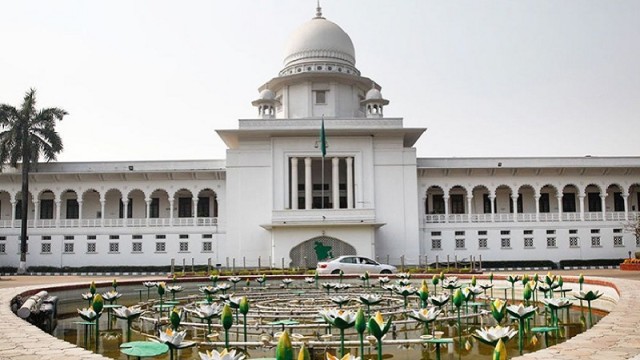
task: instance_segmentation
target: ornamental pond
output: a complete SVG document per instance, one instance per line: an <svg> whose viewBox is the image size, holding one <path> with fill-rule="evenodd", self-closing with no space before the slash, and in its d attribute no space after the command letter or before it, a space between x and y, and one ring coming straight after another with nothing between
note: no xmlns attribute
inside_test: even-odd
<svg viewBox="0 0 640 360"><path fill-rule="evenodd" d="M312 359L326 359L327 352L340 357L343 351L364 359L378 359L378 340L367 327L362 333L362 348L355 318L361 308L366 323L378 313L382 316L381 329L390 324L381 339L383 359L413 360L420 359L492 359L497 338L503 338L509 358L525 353L533 352L564 341L588 329L606 313L590 310L578 283L563 284L562 278L549 274L536 279L511 276L509 281L488 279L460 279L453 277L413 278L407 273L392 276L366 279L329 276L284 278L280 277L219 277L116 284L101 284L95 288L95 294L100 294L105 305L98 319L98 330L96 334L95 318L82 318L78 311L88 308L96 300L89 288L57 291L59 320L53 336L113 359L128 359L119 346L132 341L180 342L165 354L153 357L157 359L199 359L199 353L209 350L221 351L227 346L246 355L247 359L275 359L276 346L284 330L289 334L296 356L302 344L309 349ZM227 332L222 324L225 303L231 311L232 322ZM167 339L167 328L185 335L183 339ZM130 322L122 312L127 307L132 310ZM241 312L244 298L246 308Z"/></svg>

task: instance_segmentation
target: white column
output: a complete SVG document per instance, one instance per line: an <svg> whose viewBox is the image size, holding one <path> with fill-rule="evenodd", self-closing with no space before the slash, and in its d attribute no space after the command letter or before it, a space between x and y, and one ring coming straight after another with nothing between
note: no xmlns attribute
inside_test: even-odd
<svg viewBox="0 0 640 360"><path fill-rule="evenodd" d="M104 226L105 214L105 204L106 200L102 199L100 200L101 206L101 226Z"/></svg>
<svg viewBox="0 0 640 360"><path fill-rule="evenodd" d="M16 207L17 201L15 200L11 200L11 221L12 219L11 227L14 227L14 225L16 218Z"/></svg>
<svg viewBox="0 0 640 360"><path fill-rule="evenodd" d="M56 200L55 202L54 200L55 206L55 212L56 210L55 219L55 223L56 227L59 227L61 214L61 202L60 200Z"/></svg>
<svg viewBox="0 0 640 360"><path fill-rule="evenodd" d="M80 227L82 226L82 222L83 216L82 218L83 201L81 200L77 200L78 206L78 222Z"/></svg>
<svg viewBox="0 0 640 360"><path fill-rule="evenodd" d="M624 203L624 218L625 220L629 220L628 211L628 200L629 194L624 193L620 195L622 196Z"/></svg>
<svg viewBox="0 0 640 360"><path fill-rule="evenodd" d="M561 195L556 195L557 200L558 210L559 221L563 221L562 217L563 213L562 208L562 195L560 194Z"/></svg>
<svg viewBox="0 0 640 360"><path fill-rule="evenodd" d="M193 224L194 226L197 225L197 210L198 198L199 197L195 196L192 198L192 202L193 214L192 212Z"/></svg>
<svg viewBox="0 0 640 360"><path fill-rule="evenodd" d="M128 203L129 201L127 197L123 197L122 200L123 215L122 219L123 219L125 224L126 224L126 220L128 217Z"/></svg>
<svg viewBox="0 0 640 360"><path fill-rule="evenodd" d="M151 208L152 199L148 198L145 199L146 207L146 223L147 227L149 225L150 213L150 206Z"/></svg>
<svg viewBox="0 0 640 360"><path fill-rule="evenodd" d="M331 188L332 186L333 208L335 209L340 209L339 184L339 158L335 156L332 160L332 183Z"/></svg>
<svg viewBox="0 0 640 360"><path fill-rule="evenodd" d="M353 159L352 157L348 157L346 158L347 176L346 184L347 188L347 208L352 209L350 208L354 208L353 179Z"/></svg>
<svg viewBox="0 0 640 360"><path fill-rule="evenodd" d="M305 160L305 187L304 185L305 193L305 209L310 210L312 207L312 174L311 169L312 159L308 157Z"/></svg>
<svg viewBox="0 0 640 360"><path fill-rule="evenodd" d="M602 194L600 195L601 199L601 202L602 218L603 221L606 220L606 196L608 195L604 194Z"/></svg>
<svg viewBox="0 0 640 360"><path fill-rule="evenodd" d="M37 200L35 201L34 202L34 213L33 226L36 227L37 227L38 223L40 206L39 205L39 201Z"/></svg>
<svg viewBox="0 0 640 360"><path fill-rule="evenodd" d="M514 217L513 220L514 222L518 222L518 211L517 204L518 196L517 194L511 196L512 204L514 212L513 213Z"/></svg>
<svg viewBox="0 0 640 360"><path fill-rule="evenodd" d="M298 157L291 157L291 190L290 194L291 200L291 209L296 210L298 209Z"/></svg>
<svg viewBox="0 0 640 360"><path fill-rule="evenodd" d="M170 225L173 225L174 211L174 200L172 197L170 200L169 198L170 212Z"/></svg>
<svg viewBox="0 0 640 360"><path fill-rule="evenodd" d="M584 221L584 212L585 208L584 203L585 196L583 195L579 195L579 199L580 215L580 220L583 221Z"/></svg>
<svg viewBox="0 0 640 360"><path fill-rule="evenodd" d="M449 221L449 196L444 196L443 199L444 203L445 219L445 223L448 223Z"/></svg>
<svg viewBox="0 0 640 360"><path fill-rule="evenodd" d="M540 201L539 201L541 197L540 195L535 195L534 197L535 205L535 209L536 213L535 214L535 218L536 222L539 222L540 206Z"/></svg>
<svg viewBox="0 0 640 360"><path fill-rule="evenodd" d="M468 195L468 193L466 197L467 203L467 208L468 222L471 222L472 218L472 214L471 210L472 206L472 199L473 199L472 195Z"/></svg>

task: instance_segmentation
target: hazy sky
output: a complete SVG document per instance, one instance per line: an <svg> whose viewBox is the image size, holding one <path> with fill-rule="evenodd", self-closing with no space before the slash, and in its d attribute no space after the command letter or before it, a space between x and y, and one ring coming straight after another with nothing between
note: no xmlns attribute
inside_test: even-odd
<svg viewBox="0 0 640 360"><path fill-rule="evenodd" d="M404 117L405 126L429 128L416 145L420 157L640 155L640 0L563 1L551 0L459 1L321 0L325 17L337 23L352 37L356 50L356 65L363 75L376 80L383 88L383 95L392 102L385 110L386 117ZM59 106L71 113L58 127L65 145L60 161L224 159L226 147L213 130L237 128L237 118L257 118L257 110L249 103L258 96L257 87L275 76L282 67L283 49L292 31L315 15L315 0L139 1L20 1L0 0L0 102L18 106L27 88L37 88L40 107Z"/></svg>

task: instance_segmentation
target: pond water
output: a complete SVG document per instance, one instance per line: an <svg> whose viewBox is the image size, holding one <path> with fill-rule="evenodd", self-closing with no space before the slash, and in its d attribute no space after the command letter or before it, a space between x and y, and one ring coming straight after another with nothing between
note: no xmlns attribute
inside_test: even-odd
<svg viewBox="0 0 640 360"><path fill-rule="evenodd" d="M318 315L320 310L339 307L330 299L338 296L350 299L342 308L348 310L367 309L357 300L361 294L379 294L382 298L381 303L371 306L371 312L380 311L386 320L392 313L394 318L393 326L383 341L384 358L400 360L436 359L436 346L425 344L420 338L425 330L422 324L406 316L405 312L419 308L419 298L415 295L409 296L406 311L403 297L377 287L363 288L360 283L352 282L350 288L328 293L298 279L287 288L281 288L279 281L273 280L267 288L253 283L248 287L237 286L237 290L230 289L225 293L247 297L251 306L247 317L249 345L245 348L249 358L274 358L278 333L285 329L309 344L315 359L324 359L324 352L336 353L339 341L339 330L328 326ZM458 334L457 313L452 311L450 302L443 307L444 312L430 326L431 334L435 330L442 331L442 338L453 338L453 343L441 346L441 359L491 359L494 348L479 341L470 335L482 326L493 326L496 322L488 312L490 299L477 299L478 306L461 307L462 321L462 333ZM78 289L53 293L60 298L58 311L61 315L53 335L70 343L95 351L95 335L93 325L84 325L76 310L87 307L89 302L81 298L82 291ZM566 340L586 330L590 318L586 308L575 306L559 311L560 331L534 335L526 334L524 353L536 351ZM187 330L186 340L197 342L196 346L180 350L174 355L174 359L199 359L198 352L214 349L223 350L224 332L217 317L212 320L212 331L219 333L219 338L207 339L207 326L205 321L182 311L182 328ZM114 359L128 359L118 347L127 340L127 322L109 315L106 308L100 319L98 347L97 352ZM131 341L143 341L158 335L159 330L167 328L166 309L162 319L157 311L146 313L132 323ZM151 306L160 299L154 287L148 290L141 285L118 286L118 292L123 295L116 303L129 306L140 304L151 311ZM205 299L198 287L211 284L203 281L199 283L180 283L184 290L176 294L177 308L192 307ZM238 326L234 315L234 325L229 334L230 347L244 350L245 346L232 344L243 341L242 314ZM359 355L358 334L352 328L345 330L346 352ZM530 320L530 328L539 327L549 323L551 315L542 304L538 304L538 313ZM375 340L364 340L364 358L376 358ZM517 335L507 342L509 358L519 354ZM517 328L517 321L506 318L501 325ZM604 314L593 312L594 325ZM104 293L112 288L98 288L98 293ZM155 359L170 359L169 355L165 354ZM167 292L163 301L170 300L172 296ZM217 302L220 292L211 296Z"/></svg>

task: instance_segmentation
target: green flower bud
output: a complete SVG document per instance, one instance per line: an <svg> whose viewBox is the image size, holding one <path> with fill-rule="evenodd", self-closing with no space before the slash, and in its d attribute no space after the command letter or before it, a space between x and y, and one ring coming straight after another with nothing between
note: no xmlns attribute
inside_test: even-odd
<svg viewBox="0 0 640 360"><path fill-rule="evenodd" d="M584 278L583 274L580 274L578 280L579 284L583 284L584 282Z"/></svg>
<svg viewBox="0 0 640 360"><path fill-rule="evenodd" d="M229 330L231 327L233 323L233 313L231 309L228 304L225 304L221 315L221 323L223 327L225 330Z"/></svg>
<svg viewBox="0 0 640 360"><path fill-rule="evenodd" d="M104 301L103 297L99 294L96 294L93 299L92 306L94 310L97 314L100 314L102 312L104 305Z"/></svg>
<svg viewBox="0 0 640 360"><path fill-rule="evenodd" d="M432 279L432 283L435 287L439 282L439 277L437 275L433 275Z"/></svg>
<svg viewBox="0 0 640 360"><path fill-rule="evenodd" d="M292 346L288 330L285 330L279 339L276 349L276 360L293 360L294 355Z"/></svg>
<svg viewBox="0 0 640 360"><path fill-rule="evenodd" d="M113 279L112 283L112 287L114 288L115 291L117 288L118 284L116 279Z"/></svg>
<svg viewBox="0 0 640 360"><path fill-rule="evenodd" d="M471 285L475 287L477 283L476 276L474 276L476 275L472 276L471 283Z"/></svg>
<svg viewBox="0 0 640 360"><path fill-rule="evenodd" d="M357 312L355 322L355 327L356 331L360 334L363 334L366 329L367 325L367 323L365 317L364 312L361 307Z"/></svg>
<svg viewBox="0 0 640 360"><path fill-rule="evenodd" d="M453 298L453 304L458 308L461 306L464 300L464 296L461 290L458 287L455 292Z"/></svg>
<svg viewBox="0 0 640 360"><path fill-rule="evenodd" d="M159 295L159 296L163 296L165 293L165 283L163 282L159 282L157 286L157 291Z"/></svg>
<svg viewBox="0 0 640 360"><path fill-rule="evenodd" d="M311 360L311 356L308 350L304 344L303 342L303 346L302 344L297 360Z"/></svg>
<svg viewBox="0 0 640 360"><path fill-rule="evenodd" d="M529 300L531 299L532 295L532 291L531 287L528 282L524 287L523 294L523 298L528 301Z"/></svg>
<svg viewBox="0 0 640 360"><path fill-rule="evenodd" d="M245 315L248 313L249 309L249 302L246 296L243 296L240 301L239 306L239 310L241 314Z"/></svg>
<svg viewBox="0 0 640 360"><path fill-rule="evenodd" d="M95 295L96 291L96 287L95 282L92 281L90 285L89 290L92 295Z"/></svg>
<svg viewBox="0 0 640 360"><path fill-rule="evenodd" d="M174 307L170 315L170 319L171 327L176 332L180 325L181 316L180 311L176 308Z"/></svg>

